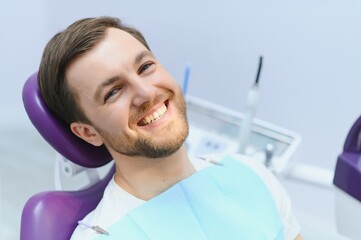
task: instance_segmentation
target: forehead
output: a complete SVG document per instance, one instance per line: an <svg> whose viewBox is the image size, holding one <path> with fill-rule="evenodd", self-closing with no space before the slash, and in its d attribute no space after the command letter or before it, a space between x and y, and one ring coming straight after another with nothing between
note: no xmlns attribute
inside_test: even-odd
<svg viewBox="0 0 361 240"><path fill-rule="evenodd" d="M148 51L146 47L134 37L128 33L122 30L114 28L108 28L103 39L92 49L74 60L70 65L66 72L66 76L69 84L73 91L78 95L79 91L79 86L81 86L82 93L85 90L94 91L95 83L101 81L103 81L110 77L127 71L129 67L133 64L136 56L143 51Z"/></svg>
<svg viewBox="0 0 361 240"><path fill-rule="evenodd" d="M146 50L146 47L134 37L130 34L122 30L115 28L108 28L105 33L104 38L99 41L92 49L74 60L70 65L69 69L73 68L80 67L85 63L92 64L98 64L103 62L108 59L113 61L118 60L128 60L129 57L132 57L140 51Z"/></svg>

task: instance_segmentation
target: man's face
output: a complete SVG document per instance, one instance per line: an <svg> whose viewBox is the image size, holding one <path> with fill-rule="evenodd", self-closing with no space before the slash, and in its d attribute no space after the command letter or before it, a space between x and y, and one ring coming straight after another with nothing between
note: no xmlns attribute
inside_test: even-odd
<svg viewBox="0 0 361 240"><path fill-rule="evenodd" d="M69 85L76 95L78 102L93 126L82 124L83 130L76 130L83 139L95 145L105 144L110 151L130 156L142 156L152 158L164 157L173 153L181 147L188 134L188 125L186 117L186 110L184 98L179 87L170 75L156 59L151 52L130 34L115 28L109 28L104 39L99 43L92 50L76 59L70 66L66 73Z"/></svg>

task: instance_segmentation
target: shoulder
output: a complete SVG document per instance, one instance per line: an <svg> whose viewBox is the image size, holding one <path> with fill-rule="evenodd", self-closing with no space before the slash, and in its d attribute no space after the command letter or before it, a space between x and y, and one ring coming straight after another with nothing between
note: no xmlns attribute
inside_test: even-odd
<svg viewBox="0 0 361 240"><path fill-rule="evenodd" d="M257 174L267 187L273 198L279 214L282 220L285 230L285 239L294 239L300 232L300 227L298 223L293 214L291 201L288 194L280 182L274 174L261 163L249 157L243 155L237 154L232 154L227 156L229 156L239 161L247 166ZM226 156L213 156L216 161L220 161Z"/></svg>
<svg viewBox="0 0 361 240"><path fill-rule="evenodd" d="M98 206L83 219L81 221L88 225L93 226L98 226L102 228L102 229L106 229L110 226L117 220L129 212L129 211L143 203L143 201L134 197L122 189L115 183L114 179L112 179L107 186L104 192L102 200L99 202ZM99 236L95 231L89 228L79 225L78 225L72 235L71 240L86 239L92 239Z"/></svg>
<svg viewBox="0 0 361 240"><path fill-rule="evenodd" d="M245 165L255 172L262 180L273 195L277 194L275 195L282 194L280 195L286 194L282 186L276 177L270 170L265 167L265 165L256 160L246 156L238 154L232 154L231 157L237 160Z"/></svg>
<svg viewBox="0 0 361 240"><path fill-rule="evenodd" d="M244 165L257 174L266 185L267 186L269 190L275 190L275 191L279 190L280 185L277 179L274 174L261 163L258 161L247 156L239 154L231 154L223 155L225 154L219 155L217 154L213 155L209 155L205 157L214 161L219 162L226 158L226 157L230 157L238 161Z"/></svg>
<svg viewBox="0 0 361 240"><path fill-rule="evenodd" d="M71 240L91 239L95 238L97 235L94 231L84 226L80 225L78 225L74 231L71 237ZM91 212L86 215L86 217L81 220L82 222L91 226L98 225L97 223L99 220L101 214L101 210L103 207L103 199L102 199L96 208Z"/></svg>

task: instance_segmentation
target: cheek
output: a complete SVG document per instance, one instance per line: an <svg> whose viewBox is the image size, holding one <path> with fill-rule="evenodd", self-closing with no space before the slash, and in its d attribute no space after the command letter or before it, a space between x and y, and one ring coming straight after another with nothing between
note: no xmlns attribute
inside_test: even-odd
<svg viewBox="0 0 361 240"><path fill-rule="evenodd" d="M108 132L120 132L124 131L124 129L128 127L129 112L124 111L124 107L116 107L116 104L112 105L114 106L108 107L105 112L105 110L99 111L94 115L94 121L93 123L102 129Z"/></svg>
<svg viewBox="0 0 361 240"><path fill-rule="evenodd" d="M177 82L172 79L169 80L163 83L163 88L164 88L172 92L177 96L177 95L182 94L182 91L180 87L177 83Z"/></svg>
<svg viewBox="0 0 361 240"><path fill-rule="evenodd" d="M156 79L159 81L157 82L163 85L163 86L168 88L173 89L176 87L178 87L178 85L174 78L170 75L168 71L162 67L163 68L160 68L158 73L156 77Z"/></svg>

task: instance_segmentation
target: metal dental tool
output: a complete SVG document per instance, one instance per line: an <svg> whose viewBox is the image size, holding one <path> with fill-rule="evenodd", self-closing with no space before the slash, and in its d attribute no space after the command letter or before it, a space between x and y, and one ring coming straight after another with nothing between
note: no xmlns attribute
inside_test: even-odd
<svg viewBox="0 0 361 240"><path fill-rule="evenodd" d="M198 156L198 158L207 162L214 164L214 165L223 166L223 163L216 161L206 157L200 156Z"/></svg>
<svg viewBox="0 0 361 240"><path fill-rule="evenodd" d="M87 227L85 228L89 228L95 231L96 233L106 235L110 235L107 231L102 228L98 226L92 226L89 224L85 223L82 221L78 221L78 224Z"/></svg>
<svg viewBox="0 0 361 240"><path fill-rule="evenodd" d="M275 147L274 145L269 143L269 144L266 145L265 152L265 161L264 163L267 168L270 166L271 162L272 159L275 151Z"/></svg>

